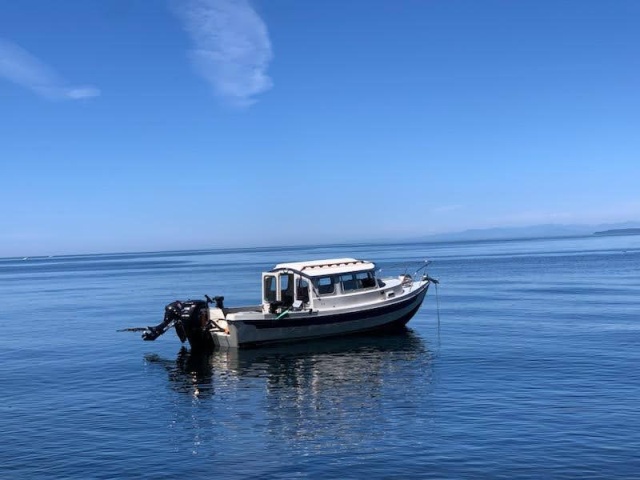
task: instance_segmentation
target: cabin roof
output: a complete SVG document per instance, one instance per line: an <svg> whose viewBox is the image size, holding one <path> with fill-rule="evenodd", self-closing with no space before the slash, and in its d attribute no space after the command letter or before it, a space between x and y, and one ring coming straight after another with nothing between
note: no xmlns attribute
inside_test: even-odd
<svg viewBox="0 0 640 480"><path fill-rule="evenodd" d="M365 271L375 269L375 264L371 262L349 258L339 258L337 259L329 259L300 262L283 263L276 265L275 269L291 269L300 271L310 276L319 276Z"/></svg>

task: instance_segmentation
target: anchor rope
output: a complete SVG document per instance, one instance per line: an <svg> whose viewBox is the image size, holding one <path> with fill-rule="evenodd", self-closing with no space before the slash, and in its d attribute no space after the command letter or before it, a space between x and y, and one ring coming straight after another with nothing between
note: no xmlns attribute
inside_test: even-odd
<svg viewBox="0 0 640 480"><path fill-rule="evenodd" d="M435 283L436 297L437 317L438 325L438 329L440 326L440 307L439 296L438 283Z"/></svg>

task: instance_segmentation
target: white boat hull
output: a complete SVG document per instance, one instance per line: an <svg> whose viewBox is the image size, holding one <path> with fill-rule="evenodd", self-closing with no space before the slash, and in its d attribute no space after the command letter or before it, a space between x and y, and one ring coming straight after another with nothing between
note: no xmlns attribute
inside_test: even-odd
<svg viewBox="0 0 640 480"><path fill-rule="evenodd" d="M394 299L385 301L381 304L364 308L360 307L344 308L338 311L310 312L306 311L292 312L284 317L279 318L274 315L256 315L252 318L228 320L228 332L211 331L213 343L218 347L248 347L274 343L287 342L334 336L339 336L369 331L403 326L413 317L420 307L428 290L429 282L421 282L404 295Z"/></svg>

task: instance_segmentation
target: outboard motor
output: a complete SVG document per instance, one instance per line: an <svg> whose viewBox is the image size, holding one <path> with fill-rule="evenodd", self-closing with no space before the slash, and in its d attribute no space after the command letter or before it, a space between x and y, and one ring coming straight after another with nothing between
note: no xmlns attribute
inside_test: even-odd
<svg viewBox="0 0 640 480"><path fill-rule="evenodd" d="M180 301L176 301L169 304L165 307L165 312L163 322L154 327L147 327L147 330L143 332L142 337L144 341L153 341L163 334L179 320L182 312L182 304Z"/></svg>
<svg viewBox="0 0 640 480"><path fill-rule="evenodd" d="M174 301L166 306L163 322L154 327L149 327L143 332L142 336L143 340L152 341L159 337L172 327L174 327L178 336L183 343L188 339L192 347L208 343L206 337L207 330L206 328L209 322L208 307L208 302L201 300L188 300L186 301Z"/></svg>

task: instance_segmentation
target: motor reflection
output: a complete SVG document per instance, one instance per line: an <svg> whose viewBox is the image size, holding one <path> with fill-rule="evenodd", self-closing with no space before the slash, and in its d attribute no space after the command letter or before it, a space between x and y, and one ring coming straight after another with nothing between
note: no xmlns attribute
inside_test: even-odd
<svg viewBox="0 0 640 480"><path fill-rule="evenodd" d="M210 398L214 392L214 374L212 360L212 353L194 355L187 349L183 347L178 353L176 360L165 359L156 354L149 354L144 357L146 363L163 367L167 372L170 386L174 391L187 394L195 398L203 399Z"/></svg>

